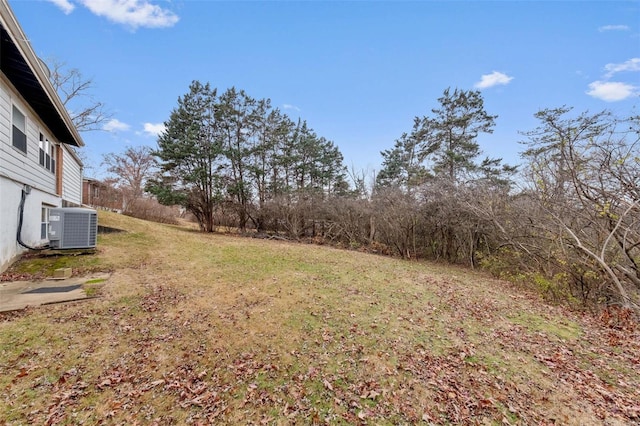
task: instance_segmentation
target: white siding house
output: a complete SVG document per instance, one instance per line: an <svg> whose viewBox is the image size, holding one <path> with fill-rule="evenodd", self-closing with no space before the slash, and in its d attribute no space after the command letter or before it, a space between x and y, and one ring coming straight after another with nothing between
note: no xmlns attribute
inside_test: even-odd
<svg viewBox="0 0 640 426"><path fill-rule="evenodd" d="M48 208L80 205L82 198L82 163L70 146L83 147L83 141L56 93L49 81L47 71L35 54L6 0L0 0L0 271L4 270L28 246L40 246L47 243Z"/></svg>
<svg viewBox="0 0 640 426"><path fill-rule="evenodd" d="M63 144L61 146L63 154L63 165L62 196L66 203L72 205L81 205L82 201L83 173L82 164L78 159L74 152L67 146Z"/></svg>

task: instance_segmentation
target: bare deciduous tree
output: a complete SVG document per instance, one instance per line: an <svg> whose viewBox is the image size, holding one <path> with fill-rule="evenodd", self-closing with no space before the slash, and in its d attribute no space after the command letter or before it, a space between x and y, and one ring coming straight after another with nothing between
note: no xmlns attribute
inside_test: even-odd
<svg viewBox="0 0 640 426"><path fill-rule="evenodd" d="M146 146L141 146L137 147L128 147L123 154L110 153L104 156L103 162L107 167L107 172L112 174L115 179L117 188L122 191L123 199L123 211L127 212L132 210L137 200L143 197L146 182L154 170L155 166L155 161L150 148Z"/></svg>
<svg viewBox="0 0 640 426"><path fill-rule="evenodd" d="M60 97L72 120L78 131L82 132L95 130L99 130L104 123L113 116L105 109L104 103L93 98L91 91L95 84L92 79L85 78L77 68L68 68L65 63L53 58L48 60L48 64L50 68L50 81Z"/></svg>
<svg viewBox="0 0 640 426"><path fill-rule="evenodd" d="M607 112L570 116L570 108L544 109L535 115L542 122L538 128L525 134L528 138L524 157L529 160L529 178L533 196L543 215L536 220L536 225L550 235L557 233L559 237L556 243L559 250L552 255L559 256L564 253L565 258L580 264L582 269L600 272L603 279L610 284L609 290L624 307L637 309L640 289L640 188L638 180L640 173L640 129L637 118L623 120L617 119Z"/></svg>

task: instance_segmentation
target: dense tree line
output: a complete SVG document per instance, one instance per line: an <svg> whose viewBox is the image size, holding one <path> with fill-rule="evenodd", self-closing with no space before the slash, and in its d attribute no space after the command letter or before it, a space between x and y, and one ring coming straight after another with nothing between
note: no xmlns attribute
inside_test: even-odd
<svg viewBox="0 0 640 426"><path fill-rule="evenodd" d="M427 258L485 268L499 276L532 286L551 298L583 304L613 303L637 309L640 290L640 118L617 118L607 112L575 114L570 108L545 109L536 114L540 126L523 134L523 151L520 169L482 155L477 139L481 133L492 133L496 117L486 113L480 92L446 89L429 115L414 118L412 129L398 138L393 147L382 152L383 167L369 185L364 176L352 172L350 185L340 151L333 143L316 134L303 120L293 121L265 99L254 99L243 91L232 88L220 94L208 84L194 82L173 111L153 153L159 170L145 188L164 204L180 204L195 217L203 231L212 232L219 226L289 238L315 237L318 241L410 258Z"/></svg>
<svg viewBox="0 0 640 426"><path fill-rule="evenodd" d="M127 149L124 153L106 155L103 163L112 177L103 183L122 204L123 213L169 222L173 210L162 210L155 202L182 206L194 215L203 230L212 232L219 224L295 237L314 236L351 247L364 247L409 258L423 257L484 267L499 275L533 285L551 297L584 303L617 303L638 309L640 286L640 117L614 117L609 112L573 114L569 107L538 111L539 127L524 133L523 166L515 188L512 181L517 169L493 158L482 158L477 135L492 132L496 117L486 113L480 92L446 89L430 115L415 118L411 131L400 136L391 149L382 152L383 166L369 191L363 176L352 175L354 189L349 188L341 154L333 143L315 134L304 121L294 122L265 99L257 100L233 88L220 95L207 84L193 82L188 93L179 99L154 152L145 147ZM93 83L54 60L51 80L65 105L85 99L71 116L80 131L95 130L109 118L102 104L86 96ZM156 201L145 196L145 190L155 195Z"/></svg>
<svg viewBox="0 0 640 426"><path fill-rule="evenodd" d="M272 108L268 99L254 99L243 91L232 88L221 94L209 85L195 81L191 84L189 93L180 98L166 125L166 131L158 138L158 148L154 153L158 160L160 172L148 185L148 190L166 204L180 204L195 216L203 231L213 232L218 224L231 225L243 231L250 227L260 231L282 231L296 237L305 235L313 208L335 195L341 194L348 190L342 154L332 142L317 135L302 119L295 122L276 108Z"/></svg>

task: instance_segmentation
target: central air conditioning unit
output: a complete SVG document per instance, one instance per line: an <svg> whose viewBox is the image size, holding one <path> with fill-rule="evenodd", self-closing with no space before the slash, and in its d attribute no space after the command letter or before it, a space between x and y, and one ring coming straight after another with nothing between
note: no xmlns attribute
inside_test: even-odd
<svg viewBox="0 0 640 426"><path fill-rule="evenodd" d="M70 207L68 208L53 208L49 210L49 230L48 235L50 247L54 249L77 249L92 248L96 247L97 241L97 212L91 209Z"/></svg>

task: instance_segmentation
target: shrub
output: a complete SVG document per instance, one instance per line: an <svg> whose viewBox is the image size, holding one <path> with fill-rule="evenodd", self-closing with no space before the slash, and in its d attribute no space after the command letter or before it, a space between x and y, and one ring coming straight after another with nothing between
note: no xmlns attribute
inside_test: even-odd
<svg viewBox="0 0 640 426"><path fill-rule="evenodd" d="M140 219L169 224L179 224L177 219L180 215L180 208L177 206L167 206L160 204L157 200L148 198L137 199L134 203L131 203L125 214L126 215Z"/></svg>

